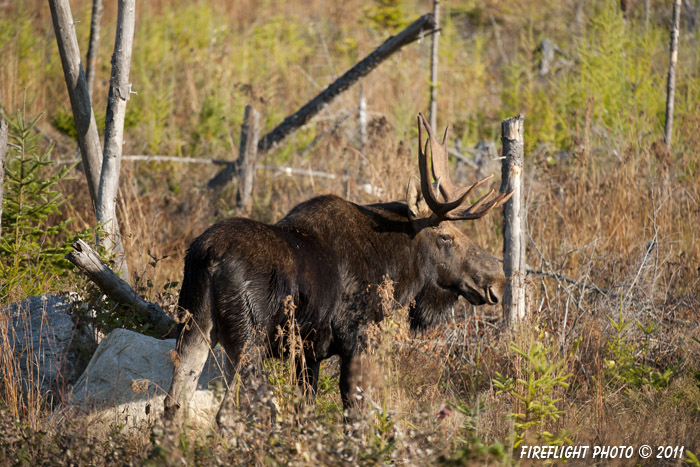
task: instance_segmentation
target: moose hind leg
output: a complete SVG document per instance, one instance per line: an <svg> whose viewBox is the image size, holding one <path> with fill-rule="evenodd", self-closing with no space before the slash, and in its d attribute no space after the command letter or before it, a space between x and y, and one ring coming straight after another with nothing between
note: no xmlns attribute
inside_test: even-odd
<svg viewBox="0 0 700 467"><path fill-rule="evenodd" d="M262 367L265 354L264 346L257 344L255 339L247 339L241 344L240 342L234 345L224 345L228 358L226 362L226 369L227 389L216 418L219 429L231 429L235 423L235 414L238 409L249 408L255 399L259 398L264 388L262 377Z"/></svg>
<svg viewBox="0 0 700 467"><path fill-rule="evenodd" d="M179 426L182 420L182 409L191 399L212 346L216 344L216 331L213 323L201 323L191 322L178 339L178 358L174 363L173 377L170 389L164 403L164 413L166 422Z"/></svg>

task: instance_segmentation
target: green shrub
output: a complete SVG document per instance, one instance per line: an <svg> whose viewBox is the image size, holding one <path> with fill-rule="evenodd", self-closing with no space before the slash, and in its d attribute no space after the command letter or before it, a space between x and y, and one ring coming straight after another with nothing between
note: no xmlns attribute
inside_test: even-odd
<svg viewBox="0 0 700 467"><path fill-rule="evenodd" d="M69 168L64 165L57 173L51 173L49 156L53 146L42 152L37 141L41 135L34 130L42 115L28 119L24 110L18 110L14 118L8 119L10 148L7 156L2 217L2 234L0 244L0 303L15 298L43 293L60 285L60 275L72 265L63 257L71 248L69 240L71 234L67 227L70 223L69 219L60 220L61 208L65 201L63 194L57 189L57 183L66 179ZM82 232L80 236L87 237L91 232Z"/></svg>
<svg viewBox="0 0 700 467"><path fill-rule="evenodd" d="M615 332L611 340L607 342L606 376L609 383L616 387L625 387L639 389L646 386L659 390L668 387L672 378L676 373L676 367L669 367L660 371L647 362L649 351L649 339L657 330L657 326L651 320L646 326L637 321L636 326L644 334L644 340L640 343L629 338L627 332L631 324L620 311L618 319L608 318Z"/></svg>
<svg viewBox="0 0 700 467"><path fill-rule="evenodd" d="M555 433L547 431L549 422L556 422L564 412L557 405L562 399L556 395L558 388L569 388L567 381L572 375L564 370L565 359L560 356L556 345L546 345L539 340L530 343L529 349L522 349L513 342L510 347L516 354L523 358L526 366L524 378L508 378L498 373L493 382L499 393L510 395L515 403L522 407L522 411L513 412L509 415L514 421L513 448L519 447L527 436L529 431L534 428L537 441L549 445L560 445L571 442L566 431Z"/></svg>
<svg viewBox="0 0 700 467"><path fill-rule="evenodd" d="M460 400L455 403L450 403L450 405L465 417L460 427L458 439L459 447L455 452L448 456L440 456L437 460L439 464L452 466L455 465L471 465L475 463L487 463L492 461L505 462L508 458L508 454L504 445L498 441L491 444L485 444L478 435L477 430L478 416L487 409L477 398L474 409L463 401Z"/></svg>

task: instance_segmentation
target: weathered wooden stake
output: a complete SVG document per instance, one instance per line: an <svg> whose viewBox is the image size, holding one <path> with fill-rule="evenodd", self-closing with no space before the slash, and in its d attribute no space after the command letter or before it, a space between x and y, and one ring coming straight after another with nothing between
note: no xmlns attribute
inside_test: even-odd
<svg viewBox="0 0 700 467"><path fill-rule="evenodd" d="M116 203L119 184L123 139L123 132L127 101L131 92L129 77L135 22L135 0L118 0L118 10L117 29L112 60L112 68L105 122L105 145L96 208L97 220L102 224L106 234L101 241L105 249L115 255L116 268L122 277L129 277L116 214Z"/></svg>
<svg viewBox="0 0 700 467"><path fill-rule="evenodd" d="M86 64L86 76L89 96L91 100L93 97L94 80L97 57L99 46L101 19L103 8L102 0L93 0L91 20L90 36Z"/></svg>
<svg viewBox="0 0 700 467"><path fill-rule="evenodd" d="M431 128L437 128L437 99L438 77L438 62L439 40L439 23L440 1L438 0L433 0L433 14L435 23L435 27L438 31L432 37L431 60L431 71L430 94L430 116L429 116Z"/></svg>
<svg viewBox="0 0 700 467"><path fill-rule="evenodd" d="M241 127L241 134L239 156L237 165L239 169L237 195L237 207L244 210L245 214L249 214L252 208L253 190L256 167L257 151L257 143L260 129L259 120L259 113L250 105L246 105L243 123Z"/></svg>
<svg viewBox="0 0 700 467"><path fill-rule="evenodd" d="M4 193L3 188L4 184L5 168L6 159L8 147L8 124L0 115L0 237L2 232L2 222L3 200Z"/></svg>
<svg viewBox="0 0 700 467"><path fill-rule="evenodd" d="M502 122L502 143L503 147L502 180L500 192L504 193L515 192L504 206L503 211L504 221L503 225L504 247L504 271L506 278L506 284L503 303L504 321L506 326L524 319L526 314L525 293L526 262L525 255L526 246L525 237L525 212L523 202L522 176L523 172L524 140L523 136L524 118L521 114L507 119Z"/></svg>
<svg viewBox="0 0 700 467"><path fill-rule="evenodd" d="M675 87L676 69L678 53L679 29L681 4L681 0L674 0L673 18L674 18L671 32L670 47L670 59L667 83L666 118L665 121L665 142L669 152L671 148L673 125L674 101Z"/></svg>

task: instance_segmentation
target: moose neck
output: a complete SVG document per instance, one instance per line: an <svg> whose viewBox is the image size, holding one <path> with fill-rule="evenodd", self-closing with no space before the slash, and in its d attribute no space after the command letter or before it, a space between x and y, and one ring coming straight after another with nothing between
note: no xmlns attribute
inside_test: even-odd
<svg viewBox="0 0 700 467"><path fill-rule="evenodd" d="M417 305L411 312L411 323L416 327L425 327L438 321L438 317L444 316L457 299L454 295L433 285L430 272L421 266L425 253L417 246L415 229L408 217L408 208L405 203L397 202L361 206L331 195L314 198L296 207L276 225L310 235L321 240L325 247L332 251L335 259L345 271L344 275L355 278L362 292L365 287L360 284L379 285L387 275L394 285L394 299L404 306L415 300Z"/></svg>
<svg viewBox="0 0 700 467"><path fill-rule="evenodd" d="M437 286L430 267L426 267L425 256L430 253L422 250L417 240L415 228L408 217L408 206L404 203L389 203L362 207L370 211L369 218L378 217L375 225L382 227L374 230L378 238L374 243L386 247L380 256L387 259L387 273L394 282L394 299L404 306L414 302L409 311L409 318L413 329L422 329L430 327L446 319L459 298L453 293Z"/></svg>

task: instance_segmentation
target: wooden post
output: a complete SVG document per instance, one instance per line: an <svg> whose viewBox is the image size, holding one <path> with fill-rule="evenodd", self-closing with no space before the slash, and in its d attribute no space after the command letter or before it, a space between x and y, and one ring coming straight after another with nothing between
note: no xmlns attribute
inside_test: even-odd
<svg viewBox="0 0 700 467"><path fill-rule="evenodd" d="M116 202L118 191L123 139L123 132L127 101L130 97L131 87L129 80L129 75L133 41L135 20L135 0L119 0L116 38L112 61L112 68L108 101L105 123L105 140L104 153L96 208L97 220L102 224L106 234L102 241L104 248L115 255L116 267L122 277L128 277L128 273L116 215Z"/></svg>
<svg viewBox="0 0 700 467"><path fill-rule="evenodd" d="M99 46L101 15L102 17L103 7L102 0L93 0L91 20L90 36L86 64L86 76L89 96L92 101L93 96L94 80L97 56Z"/></svg>
<svg viewBox="0 0 700 467"><path fill-rule="evenodd" d="M3 188L4 186L5 166L8 147L8 124L0 115L0 237L1 239L2 227L3 196L4 194Z"/></svg>
<svg viewBox="0 0 700 467"><path fill-rule="evenodd" d="M503 303L504 321L505 327L524 319L526 311L525 302L525 282L526 268L525 251L526 247L522 181L524 146L523 130L524 126L524 118L521 114L507 119L502 122L502 143L503 147L502 182L500 189L502 193L515 192L503 209L504 222L503 226L504 246L504 271L506 278L506 284Z"/></svg>
<svg viewBox="0 0 700 467"><path fill-rule="evenodd" d="M665 142L668 150L671 151L674 103L676 68L678 53L679 27L680 20L681 0L674 0L673 23L671 32L670 47L670 61L667 82L666 116L665 123Z"/></svg>
<svg viewBox="0 0 700 467"><path fill-rule="evenodd" d="M85 76L81 63L81 58L75 31L74 23L68 0L48 0L59 52L72 108L84 169L92 202L96 204L102 164L102 149Z"/></svg>
<svg viewBox="0 0 700 467"><path fill-rule="evenodd" d="M261 138L258 142L258 154L262 155L267 153L283 141L291 134L310 120L326 105L360 79L368 74L389 57L406 45L411 43L427 34L435 31L435 24L432 14L425 14L415 21L398 34L389 38L385 42L334 82L323 91L293 114L285 118L283 122ZM224 186L232 180L237 172L236 162L228 165L207 183L209 188L216 188Z"/></svg>
<svg viewBox="0 0 700 467"><path fill-rule="evenodd" d="M432 37L431 60L431 71L430 94L430 116L429 116L431 128L437 128L437 98L438 76L438 66L439 24L439 18L440 4L439 0L433 0L433 14L435 23L435 27L438 31Z"/></svg>
<svg viewBox="0 0 700 467"><path fill-rule="evenodd" d="M246 105L243 123L241 127L241 134L239 156L237 165L239 169L239 179L237 193L237 207L244 210L246 214L250 213L252 206L252 195L255 175L257 154L257 143L260 129L259 120L259 113L250 105Z"/></svg>

